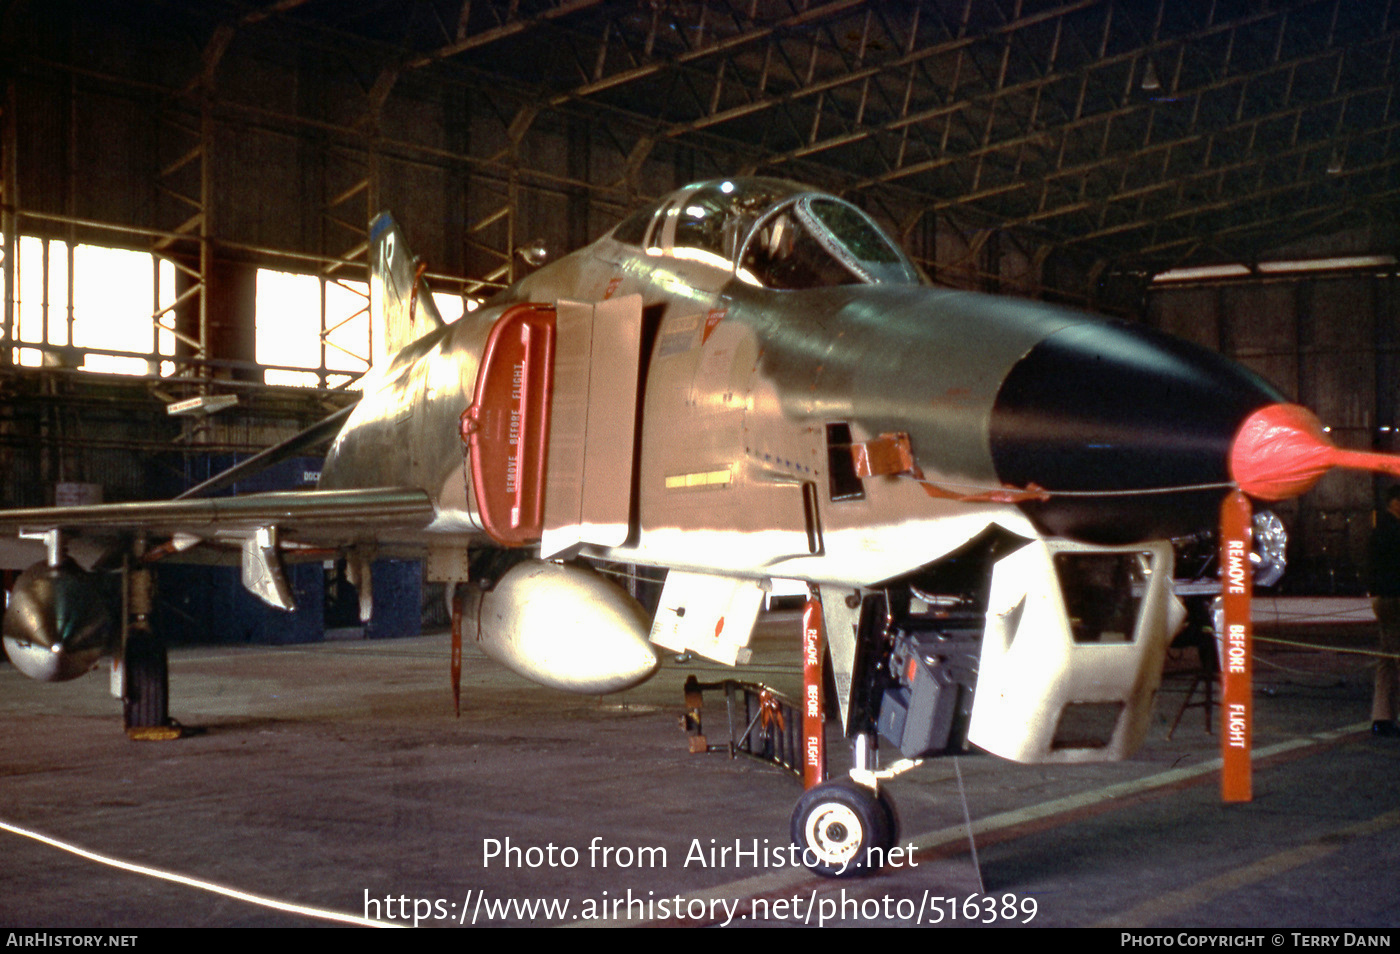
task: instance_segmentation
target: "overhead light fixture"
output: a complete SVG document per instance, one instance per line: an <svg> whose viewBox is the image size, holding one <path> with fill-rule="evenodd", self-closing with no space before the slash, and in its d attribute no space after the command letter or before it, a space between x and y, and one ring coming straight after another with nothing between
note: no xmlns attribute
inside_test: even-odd
<svg viewBox="0 0 1400 954"><path fill-rule="evenodd" d="M1140 86L1143 91L1152 92L1156 92L1163 88L1152 60L1148 58Z"/></svg>
<svg viewBox="0 0 1400 954"><path fill-rule="evenodd" d="M1366 255L1364 256L1345 256L1315 259L1258 262L1257 268L1262 273L1279 273L1389 268L1397 263L1394 255Z"/></svg>
<svg viewBox="0 0 1400 954"><path fill-rule="evenodd" d="M1214 280L1246 277L1253 274L1270 275L1291 274L1327 271L1359 271L1395 268L1397 264L1396 256L1387 254L1377 255L1339 256L1326 258L1268 261L1258 262L1253 269L1241 263L1178 268L1156 274L1151 280L1152 284Z"/></svg>
<svg viewBox="0 0 1400 954"><path fill-rule="evenodd" d="M1334 151L1331 155L1326 170L1327 174L1332 175L1338 175L1343 171L1344 165L1341 151Z"/></svg>
<svg viewBox="0 0 1400 954"><path fill-rule="evenodd" d="M1155 275L1152 280L1153 284L1173 282L1200 281L1248 276L1251 272L1248 267L1242 264L1219 265L1191 267L1172 269Z"/></svg>

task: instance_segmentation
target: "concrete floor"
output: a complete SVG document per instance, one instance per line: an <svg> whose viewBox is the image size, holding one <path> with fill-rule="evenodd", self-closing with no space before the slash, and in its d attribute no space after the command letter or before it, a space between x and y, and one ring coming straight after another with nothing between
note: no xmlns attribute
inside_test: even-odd
<svg viewBox="0 0 1400 954"><path fill-rule="evenodd" d="M1130 762L1088 766L1018 766L985 755L928 762L889 786L918 865L856 881L831 882L785 867L708 863L710 848L784 846L798 783L768 766L715 754L691 756L677 724L686 674L719 680L732 672L701 662L667 663L654 681L621 696L579 699L531 685L482 658L467 658L461 719L452 717L446 636L282 648L187 649L172 653L172 714L202 733L170 743L128 743L101 675L54 686L35 684L1 665L0 820L127 862L205 880L277 901L411 922L416 909L425 925L650 923L681 924L967 924L969 915L998 924L1049 926L1389 928L1400 924L1393 879L1400 860L1400 746L1366 734L1370 691L1366 658L1332 651L1372 639L1368 622L1330 622L1296 610L1276 613L1270 632L1330 646L1328 651L1258 643L1255 801L1222 806L1212 765L1219 748L1196 709L1165 739L1186 682L1167 681L1149 744ZM26 927L305 925L331 923L82 858L7 830L0 832L0 926ZM792 690L798 685L796 615L776 614L761 627L751 678ZM978 870L969 851L959 777L976 830Z"/></svg>

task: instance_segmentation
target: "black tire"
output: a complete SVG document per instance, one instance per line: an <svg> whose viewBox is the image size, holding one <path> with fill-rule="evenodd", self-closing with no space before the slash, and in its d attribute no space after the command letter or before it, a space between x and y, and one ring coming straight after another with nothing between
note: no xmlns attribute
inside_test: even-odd
<svg viewBox="0 0 1400 954"><path fill-rule="evenodd" d="M128 730L168 726L168 671L166 646L149 633L132 632L127 638L124 662L125 668L126 690L123 708L125 726Z"/></svg>
<svg viewBox="0 0 1400 954"><path fill-rule="evenodd" d="M885 815L890 847L898 841L901 829L897 809L886 789L881 789L877 795L878 802Z"/></svg>
<svg viewBox="0 0 1400 954"><path fill-rule="evenodd" d="M801 851L803 864L824 877L852 877L869 873L881 867L894 839L893 814L890 804L868 789L847 779L823 783L808 790L798 801L793 813L790 832L793 842Z"/></svg>

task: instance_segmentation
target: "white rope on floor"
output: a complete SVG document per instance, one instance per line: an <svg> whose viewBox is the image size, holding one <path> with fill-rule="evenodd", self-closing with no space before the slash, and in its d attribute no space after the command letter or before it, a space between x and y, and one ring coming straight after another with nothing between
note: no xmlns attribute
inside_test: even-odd
<svg viewBox="0 0 1400 954"><path fill-rule="evenodd" d="M355 915L281 901L184 875L130 862L95 852L32 830L0 821L0 830L31 839L96 863L217 894L237 900L279 911L346 924L378 928L403 926Z"/></svg>

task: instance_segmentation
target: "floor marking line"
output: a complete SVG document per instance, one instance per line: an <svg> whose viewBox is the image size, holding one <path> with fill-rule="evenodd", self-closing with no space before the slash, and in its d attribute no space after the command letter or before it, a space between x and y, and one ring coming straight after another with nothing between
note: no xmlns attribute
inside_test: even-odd
<svg viewBox="0 0 1400 954"><path fill-rule="evenodd" d="M973 823L973 834L984 834L1080 809L1106 801L1165 787L1220 770L1221 760L1217 757L1197 765L1169 770L1153 775L1063 797L986 817ZM1348 735L1363 731L1368 727L1364 722L1354 725L1281 742L1253 750L1253 761L1258 761L1303 748L1330 743ZM917 852L930 850L951 841L961 841L966 835L965 825L954 825L923 834L912 840Z"/></svg>
<svg viewBox="0 0 1400 954"><path fill-rule="evenodd" d="M349 914L286 902L184 875L126 861L86 849L74 844L22 827L0 821L0 830L33 840L94 862L134 873L206 891L267 908L300 915L354 925L383 928L404 926Z"/></svg>
<svg viewBox="0 0 1400 954"><path fill-rule="evenodd" d="M1086 808L1103 802L1178 784L1220 770L1222 761L1217 757L1196 765L1174 769L986 817L972 823L974 835L986 834ZM679 895L687 899L737 899L741 905L756 898L781 895L799 886L827 886L835 890L841 887L840 883L814 875L803 867L770 872ZM1369 723L1357 723L1279 742L1253 750L1252 761L1257 762L1298 750L1329 745L1343 738L1370 730ZM900 839L901 844L912 842L917 856L955 841L961 843L967 836L967 827L960 823L914 837ZM574 922L571 927L610 927L645 926L649 921L621 921Z"/></svg>
<svg viewBox="0 0 1400 954"><path fill-rule="evenodd" d="M1190 887L1166 894L1093 925L1100 928L1140 928L1185 909L1254 883L1321 859L1341 849L1345 843L1360 837L1374 835L1400 825L1400 808L1376 817L1323 835L1307 843L1288 849L1206 880Z"/></svg>

